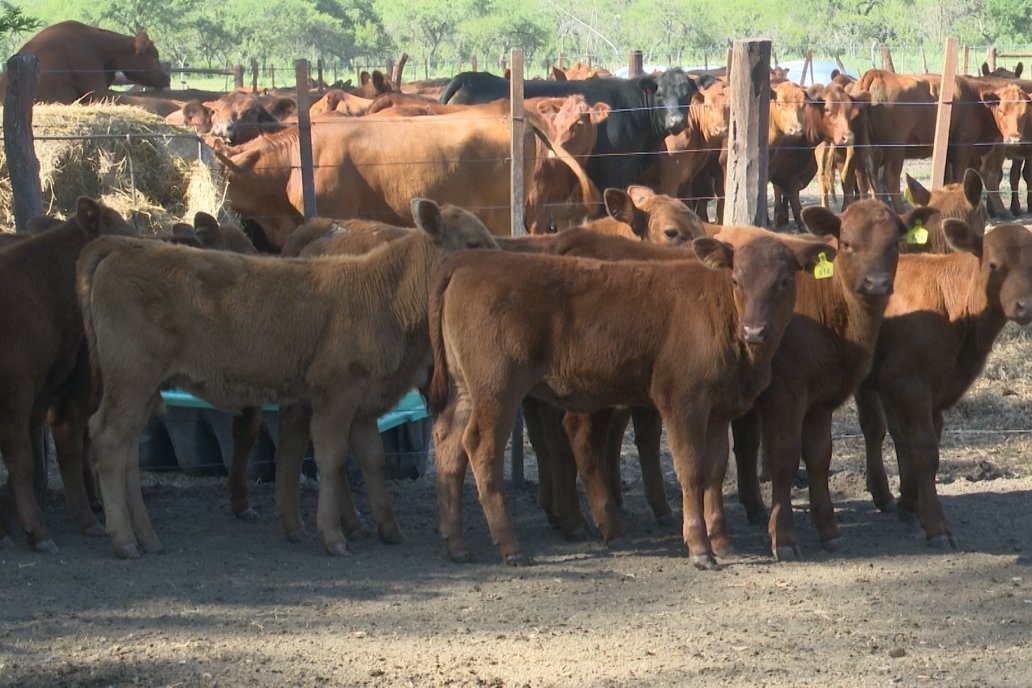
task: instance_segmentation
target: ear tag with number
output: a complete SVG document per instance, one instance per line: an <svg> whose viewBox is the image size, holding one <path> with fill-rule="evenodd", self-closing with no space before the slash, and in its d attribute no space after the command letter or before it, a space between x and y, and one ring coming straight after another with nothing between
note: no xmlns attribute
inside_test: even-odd
<svg viewBox="0 0 1032 688"><path fill-rule="evenodd" d="M914 226L906 232L906 243L910 245L927 245L929 238L929 232L923 225L920 220L917 220Z"/></svg>
<svg viewBox="0 0 1032 688"><path fill-rule="evenodd" d="M834 274L834 267L832 262L828 261L825 253L821 252L818 256L818 262L814 268L814 275L815 279L826 279L831 278Z"/></svg>

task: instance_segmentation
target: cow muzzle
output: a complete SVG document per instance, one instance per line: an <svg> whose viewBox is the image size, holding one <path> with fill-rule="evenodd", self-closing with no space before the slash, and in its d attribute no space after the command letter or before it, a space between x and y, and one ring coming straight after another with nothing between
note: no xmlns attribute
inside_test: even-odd
<svg viewBox="0 0 1032 688"><path fill-rule="evenodd" d="M686 124L686 120L684 116L680 114L667 114L665 121L665 128L668 133L672 135L680 134L685 128Z"/></svg>
<svg viewBox="0 0 1032 688"><path fill-rule="evenodd" d="M1022 326L1025 326L1032 322L1032 297L1015 301L1008 317L1015 322Z"/></svg>
<svg viewBox="0 0 1032 688"><path fill-rule="evenodd" d="M859 285L856 289L856 293L865 296L887 296L893 294L893 275L886 273L872 274L864 276Z"/></svg>
<svg viewBox="0 0 1032 688"><path fill-rule="evenodd" d="M768 339L769 335L770 329L766 323L761 323L757 324L743 324L741 328L741 334L742 338L746 343L756 345L764 343Z"/></svg>

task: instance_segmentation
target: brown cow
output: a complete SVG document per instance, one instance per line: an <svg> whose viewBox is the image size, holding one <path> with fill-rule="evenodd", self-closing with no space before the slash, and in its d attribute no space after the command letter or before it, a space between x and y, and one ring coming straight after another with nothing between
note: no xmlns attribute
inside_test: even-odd
<svg viewBox="0 0 1032 688"><path fill-rule="evenodd" d="M468 455L492 536L506 564L528 564L514 533L502 492L502 452L519 405L528 394L578 412L629 404L656 406L666 421L684 498L684 540L693 563L706 569L715 566L711 541L719 551L728 545L720 492L727 458L727 424L767 383L770 359L790 316L794 297L794 274L830 248L811 243L795 250L768 236L735 250L708 237L693 242L705 265L693 261L657 263L618 262L498 253L473 261L458 256L447 259L433 277L430 306L434 362L430 402L437 415L434 432L442 532L449 557L457 561L468 560L462 533L461 492ZM581 473L588 490L608 493L610 489L598 471ZM547 301L555 307L545 309L534 306Z"/></svg>
<svg viewBox="0 0 1032 688"><path fill-rule="evenodd" d="M467 203L497 234L510 234L509 158L511 154L511 125L501 117L433 116L406 118L356 118L330 113L312 119L312 143L315 166L315 189L320 213L336 217L365 217L400 225L407 223L406 209L412 196L426 195L441 200ZM259 223L269 244L278 249L301 221L303 208L296 126L227 150L222 158L228 168L228 198L235 211ZM578 175L589 199L591 184L581 166L558 146L552 148ZM541 136L546 129L530 111L527 120ZM526 180L530 179L535 156L526 155Z"/></svg>
<svg viewBox="0 0 1032 688"><path fill-rule="evenodd" d="M91 510L84 485L83 445L86 419L93 394L80 314L75 295L75 262L83 248L104 234L134 234L136 230L111 209L84 197L78 200L76 215L66 221L0 249L0 298L7 325L0 333L0 363L5 391L0 402L0 452L7 468L20 526L26 532L30 546L38 551L57 552L32 489L33 462L29 429L39 427L48 411L70 512L83 532L95 536L103 533ZM0 524L0 541L7 538Z"/></svg>
<svg viewBox="0 0 1032 688"><path fill-rule="evenodd" d="M164 384L172 384L230 411L270 402L311 407L312 430L321 478L317 521L329 554L347 555L347 534L359 527L349 493L341 484L349 444L362 465L381 539L394 543L402 538L383 481L383 448L375 420L425 377L429 356L426 293L430 270L446 252L467 248L497 246L481 222L465 210L414 198L411 209L421 231L362 257L329 257L312 260L287 260L205 251L130 239L96 241L79 259L79 291L91 357L105 382L99 410L89 419L109 530L116 556L134 558L144 551L161 551L161 545L150 524L140 490L135 445ZM296 496L278 494L278 508L290 530L300 528ZM193 293L196 299L185 301L178 294Z"/></svg>
<svg viewBox="0 0 1032 688"><path fill-rule="evenodd" d="M17 55L35 55L39 61L39 74L34 95L35 102L75 103L84 99L91 100L106 97L118 71L122 71L130 81L147 86L166 89L170 84L169 75L161 64L157 50L145 31L138 31L135 36L129 36L71 21L65 21L47 27L34 36L18 51ZM0 77L0 103L6 94L7 77L6 73Z"/></svg>
<svg viewBox="0 0 1032 688"><path fill-rule="evenodd" d="M366 113L375 100L355 95L342 89L330 89L313 103L309 109L310 115L316 115L334 111L353 116L362 116Z"/></svg>
<svg viewBox="0 0 1032 688"><path fill-rule="evenodd" d="M232 92L215 100L202 103L195 100L184 104L181 109L165 117L167 122L193 127L199 134L210 134L224 139L234 146L254 139L263 134L270 134L286 128L282 121L294 116L297 104L293 99L285 97L262 98L255 94Z"/></svg>
<svg viewBox="0 0 1032 688"><path fill-rule="evenodd" d="M840 540L826 483L831 455L831 413L849 398L868 372L880 323L891 292L901 241L907 231L918 224L925 224L938 211L928 208L915 209L901 220L881 201L865 200L854 203L839 216L821 207L804 208L803 220L813 234L836 236L839 250L829 279L800 281L795 313L775 357L770 385L759 397L750 413L733 422L740 497L752 522L762 520L764 511L756 475L756 461L762 432L772 479L772 510L768 521L773 555L782 561L800 556L792 514L791 493L801 454L809 473L811 514L824 548L838 548Z"/></svg>
<svg viewBox="0 0 1032 688"><path fill-rule="evenodd" d="M1016 79L1020 78L1023 71L1023 62L1018 62L1013 70L1009 70L1005 68L999 67L991 71L987 62L983 62L981 69L982 76L986 76Z"/></svg>
<svg viewBox="0 0 1032 688"><path fill-rule="evenodd" d="M940 217L931 219L928 228L927 242L921 243L909 239L904 245L907 253L929 252L942 254L952 252L953 249L943 230L943 222L948 219L957 219L963 221L980 236L984 235L987 221L987 210L982 198L983 182L978 172L969 168L965 173L963 183L952 183L931 192L908 174L905 175L907 188L913 204L917 206L930 206L940 211Z"/></svg>
<svg viewBox="0 0 1032 688"><path fill-rule="evenodd" d="M882 457L882 444L888 427L894 440L901 479L900 516L923 528L930 546L958 548L935 489L935 478L939 463L939 441L943 427L943 411L954 406L982 371L994 341L1009 319L1026 326L1032 319L1032 234L1021 225L1001 225L983 237L961 221L947 220L943 229L957 252L950 255L902 256L894 290L877 341L873 368L855 395L867 450L867 485L878 508L884 511L896 508L886 477Z"/></svg>

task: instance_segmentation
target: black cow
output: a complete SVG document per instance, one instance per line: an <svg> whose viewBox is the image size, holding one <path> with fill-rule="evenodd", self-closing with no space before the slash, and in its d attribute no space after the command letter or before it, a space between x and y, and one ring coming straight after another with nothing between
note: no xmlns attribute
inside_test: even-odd
<svg viewBox="0 0 1032 688"><path fill-rule="evenodd" d="M711 82L713 78L707 75L692 78L680 69L671 69L657 78L644 77L634 80L603 78L579 81L524 81L525 97L560 97L578 94L584 95L590 105L603 101L611 107L609 117L598 126L598 141L586 166L587 173L598 188L623 188L640 182L642 173L652 162L655 156L632 154L663 151L666 135L679 133L686 126L688 109L692 96ZM479 104L510 97L510 81L486 72L464 72L455 76L441 95L441 103L464 104Z"/></svg>

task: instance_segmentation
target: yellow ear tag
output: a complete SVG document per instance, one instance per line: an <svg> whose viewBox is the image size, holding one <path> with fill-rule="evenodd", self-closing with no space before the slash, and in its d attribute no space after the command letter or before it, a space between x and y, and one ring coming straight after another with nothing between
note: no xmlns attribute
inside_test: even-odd
<svg viewBox="0 0 1032 688"><path fill-rule="evenodd" d="M827 260L826 254L823 252L818 255L818 262L814 269L814 275L815 279L826 279L831 278L834 274L834 268L833 263Z"/></svg>
<svg viewBox="0 0 1032 688"><path fill-rule="evenodd" d="M909 186L904 189L903 195L904 199L913 206L919 205L915 201Z"/></svg>
<svg viewBox="0 0 1032 688"><path fill-rule="evenodd" d="M919 219L912 228L907 231L906 236L906 243L912 245L927 245L929 238L929 232L922 224Z"/></svg>

